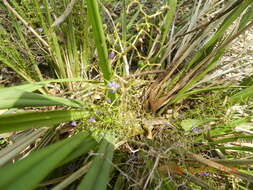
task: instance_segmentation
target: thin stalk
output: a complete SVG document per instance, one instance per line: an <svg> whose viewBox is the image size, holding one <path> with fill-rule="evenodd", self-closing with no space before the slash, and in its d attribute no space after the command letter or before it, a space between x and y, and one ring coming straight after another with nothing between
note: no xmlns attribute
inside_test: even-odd
<svg viewBox="0 0 253 190"><path fill-rule="evenodd" d="M93 35L95 40L96 46L98 52L99 62L99 66L103 74L104 80L106 85L111 79L113 74L112 71L111 67L109 63L108 56L108 51L106 43L105 36L103 29L101 18L99 13L99 9L98 4L96 0L87 0L88 15L92 25L93 31Z"/></svg>
<svg viewBox="0 0 253 190"><path fill-rule="evenodd" d="M121 41L120 37L117 31L117 28L109 11L101 2L100 4L108 16L111 21L112 24L114 29L117 40L116 38L117 42L118 41L122 56L124 64L124 75L128 76L129 74L129 64L127 59L127 55L126 57L128 50L126 49L125 51L125 46ZM125 38L127 37L123 37L123 39ZM125 29L126 31L128 30L126 29Z"/></svg>
<svg viewBox="0 0 253 190"><path fill-rule="evenodd" d="M121 47L123 53L124 48L125 50L126 45L127 33L126 12L126 0L123 0L123 4L122 17L122 49ZM129 67L128 62L126 58L126 56L123 57L124 63L124 73L125 75L129 75Z"/></svg>

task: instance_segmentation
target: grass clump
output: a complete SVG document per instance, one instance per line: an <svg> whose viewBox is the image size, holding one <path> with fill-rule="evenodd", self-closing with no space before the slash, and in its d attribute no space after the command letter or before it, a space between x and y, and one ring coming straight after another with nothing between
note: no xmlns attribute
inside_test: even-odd
<svg viewBox="0 0 253 190"><path fill-rule="evenodd" d="M226 72L215 74L215 69L229 44L241 34L252 26L252 0L227 2L221 1L118 1L81 1L71 0L57 1L4 1L0 6L4 8L3 21L0 30L0 61L28 82L27 84L0 89L0 107L3 111L0 116L0 131L6 135L1 143L7 142L8 146L0 152L0 174L5 177L0 181L0 189L65 189L163 189L251 189L253 179L251 169L252 148L248 144L253 138L251 134L252 120L251 102L252 98L252 84L243 82L241 86L234 86L230 83L223 83L220 79ZM233 32L228 34L228 28Z"/></svg>

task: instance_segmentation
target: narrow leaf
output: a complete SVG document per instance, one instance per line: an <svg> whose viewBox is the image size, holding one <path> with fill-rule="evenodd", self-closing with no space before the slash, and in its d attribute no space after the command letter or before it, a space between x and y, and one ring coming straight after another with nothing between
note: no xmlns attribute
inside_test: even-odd
<svg viewBox="0 0 253 190"><path fill-rule="evenodd" d="M91 168L87 174L83 179L80 184L78 188L78 190L88 189L91 190L106 190L107 185L109 178L109 176L111 165L113 154L114 149L114 145L109 142L105 139L101 142L100 148L98 154L94 160L92 164Z"/></svg>
<svg viewBox="0 0 253 190"><path fill-rule="evenodd" d="M88 15L92 25L93 33L94 38L96 43L96 47L98 52L99 62L99 66L102 72L106 83L111 80L112 74L112 70L108 60L108 52L106 43L105 36L103 29L101 18L100 16L98 4L96 0L87 0Z"/></svg>
<svg viewBox="0 0 253 190"><path fill-rule="evenodd" d="M253 19L253 5L251 5L247 10L247 12L245 13L240 21L239 28L239 30L243 28L247 23Z"/></svg>
<svg viewBox="0 0 253 190"><path fill-rule="evenodd" d="M234 95L230 98L230 102L232 103L236 103L242 101L246 101L248 99L253 97L253 85L249 87Z"/></svg>
<svg viewBox="0 0 253 190"><path fill-rule="evenodd" d="M76 148L87 138L87 135L83 133L79 133L79 134L73 137L64 140L49 146L48 147L37 152L32 153L32 154L24 159L19 161L14 164L11 164L1 169L0 172L1 177L0 184L0 189L11 190L30 190L35 189L36 185L49 174L50 170L51 171L58 166L56 165L63 160Z"/></svg>
<svg viewBox="0 0 253 190"><path fill-rule="evenodd" d="M60 163L59 166L63 165L67 163L72 160L73 160L86 153L92 148L96 147L98 143L97 142L94 138L90 137L89 138L85 138L87 139L81 143L78 148L74 149L69 156ZM79 148L80 147L82 148Z"/></svg>
<svg viewBox="0 0 253 190"><path fill-rule="evenodd" d="M177 0L167 0L167 3L169 7L169 9L167 13L165 18L164 23L161 29L162 34L161 43L160 41L161 45L162 47L164 43L166 38L168 35L170 29L173 22L174 17L176 10L177 4Z"/></svg>
<svg viewBox="0 0 253 190"><path fill-rule="evenodd" d="M8 88L11 89L18 89L30 92L32 92L41 88L45 86L50 83L56 83L73 82L82 82L97 83L101 83L98 81L86 80L82 78L66 78L62 79L56 79L48 80L37 82L26 84L10 87Z"/></svg>
<svg viewBox="0 0 253 190"><path fill-rule="evenodd" d="M61 122L65 122L69 121L76 120L86 117L88 114L88 112L83 110L62 110L58 111L54 111L36 112L16 113L17 114L6 114L0 115L0 133L29 129L31 128L46 127L61 123Z"/></svg>
<svg viewBox="0 0 253 190"><path fill-rule="evenodd" d="M45 133L46 129L42 129L44 128L33 131L29 134L24 136L23 138L19 139L13 144L8 145L8 146L0 151L0 166L4 165L5 164L13 158L27 147L35 141L42 135Z"/></svg>
<svg viewBox="0 0 253 190"><path fill-rule="evenodd" d="M31 92L27 92L19 89L13 88L2 88L4 89L0 89L0 109L15 108L21 108L30 106L34 107L41 106L49 106L60 105L64 105L72 107L80 107L85 104L84 103L76 100L72 100L64 98L56 97L47 95L43 95Z"/></svg>

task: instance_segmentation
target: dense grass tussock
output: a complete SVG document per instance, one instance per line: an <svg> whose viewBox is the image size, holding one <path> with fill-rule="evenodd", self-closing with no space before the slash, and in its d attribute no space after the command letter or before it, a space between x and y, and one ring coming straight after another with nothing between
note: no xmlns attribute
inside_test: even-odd
<svg viewBox="0 0 253 190"><path fill-rule="evenodd" d="M123 189L252 189L253 184L252 159L253 82L250 61L244 60L235 66L230 62L225 63L220 61L231 43L253 26L253 0L213 1L209 0L191 1L177 0L111 1L77 0L39 0L13 1L3 0L0 4L0 66L1 72L0 105L0 189L77 189L112 190ZM226 74L246 66L250 68L248 73L240 73L242 80L229 80ZM229 72L219 69L230 67Z"/></svg>

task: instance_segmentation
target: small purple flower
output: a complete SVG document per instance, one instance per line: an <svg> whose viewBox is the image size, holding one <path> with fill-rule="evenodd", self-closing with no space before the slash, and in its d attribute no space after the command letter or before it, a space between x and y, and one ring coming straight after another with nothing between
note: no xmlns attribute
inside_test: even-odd
<svg viewBox="0 0 253 190"><path fill-rule="evenodd" d="M91 117L89 121L89 122L93 124L94 123L96 122L96 118L95 117Z"/></svg>
<svg viewBox="0 0 253 190"><path fill-rule="evenodd" d="M110 104L112 103L111 99L107 99L107 103Z"/></svg>
<svg viewBox="0 0 253 190"><path fill-rule="evenodd" d="M76 121L72 121L68 124L71 126L74 127L78 126L77 125Z"/></svg>
<svg viewBox="0 0 253 190"><path fill-rule="evenodd" d="M101 115L103 113L100 111L96 111L97 116L98 115Z"/></svg>
<svg viewBox="0 0 253 190"><path fill-rule="evenodd" d="M207 172L201 172L200 175L206 177L210 176L209 175L209 173Z"/></svg>
<svg viewBox="0 0 253 190"><path fill-rule="evenodd" d="M120 85L117 83L113 81L113 82L108 83L108 86L112 92L113 93L115 93L116 92L119 87L120 89Z"/></svg>
<svg viewBox="0 0 253 190"><path fill-rule="evenodd" d="M109 55L109 59L113 59L115 57L115 53L112 51L110 51Z"/></svg>
<svg viewBox="0 0 253 190"><path fill-rule="evenodd" d="M201 129L197 127L193 128L192 127L192 131L195 133L201 132L200 131Z"/></svg>

